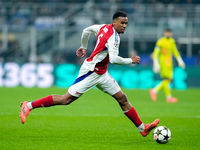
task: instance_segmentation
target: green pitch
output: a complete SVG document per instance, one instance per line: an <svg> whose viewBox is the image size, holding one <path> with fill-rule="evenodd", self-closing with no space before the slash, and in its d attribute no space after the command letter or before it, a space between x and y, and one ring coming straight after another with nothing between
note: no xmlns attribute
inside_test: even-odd
<svg viewBox="0 0 200 150"><path fill-rule="evenodd" d="M175 97L179 98L179 102L175 104L169 104L165 102L164 92L160 92L158 95L158 101L156 102L151 101L148 90L123 90L127 95L129 100L137 111L141 119L145 123L149 123L158 118L161 120L159 125L167 126L172 131L172 137L168 144L157 144L153 139L152 132L146 137L142 137L134 125L122 112L116 101L108 95L103 93L99 90L93 89L84 94L81 98L68 106L58 106L47 108L39 108L32 111L28 117L25 124L21 124L19 116L20 108L20 102L25 100L32 101L51 94L64 94L67 89L60 89L56 87L45 89L32 88L28 89L21 87L15 88L0 88L0 148L3 150L56 150L131 150L157 150L161 149L166 150L196 150L200 149L200 89L189 89L182 91L173 90L172 92Z"/></svg>

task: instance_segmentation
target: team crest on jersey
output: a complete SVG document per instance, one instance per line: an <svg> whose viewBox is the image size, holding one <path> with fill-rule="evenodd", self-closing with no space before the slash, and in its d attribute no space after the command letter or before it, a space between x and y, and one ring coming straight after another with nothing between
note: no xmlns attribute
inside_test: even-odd
<svg viewBox="0 0 200 150"><path fill-rule="evenodd" d="M115 41L114 45L117 49L119 45L117 42L116 43Z"/></svg>

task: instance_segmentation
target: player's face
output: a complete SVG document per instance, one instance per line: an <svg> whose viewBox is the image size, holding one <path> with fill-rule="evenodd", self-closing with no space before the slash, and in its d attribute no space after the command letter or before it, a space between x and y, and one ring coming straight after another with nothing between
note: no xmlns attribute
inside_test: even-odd
<svg viewBox="0 0 200 150"><path fill-rule="evenodd" d="M164 32L164 36L168 38L172 37L172 32L166 31Z"/></svg>
<svg viewBox="0 0 200 150"><path fill-rule="evenodd" d="M118 19L114 19L113 22L113 26L115 30L116 30L118 34L123 34L126 28L128 22L128 18L126 17L118 17Z"/></svg>

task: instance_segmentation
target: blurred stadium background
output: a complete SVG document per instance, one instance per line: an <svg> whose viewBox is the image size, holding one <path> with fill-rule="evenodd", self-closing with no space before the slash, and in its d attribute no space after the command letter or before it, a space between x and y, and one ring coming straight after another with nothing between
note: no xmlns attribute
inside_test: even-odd
<svg viewBox="0 0 200 150"><path fill-rule="evenodd" d="M80 46L80 39L82 30L86 27L93 24L99 24L112 23L112 14L118 10L122 10L128 13L129 22L125 34L121 35L120 55L124 57L128 57L133 54L141 55L141 64L135 67L136 73L131 70L137 78L137 81L123 81L119 80L124 68L116 67L111 68L111 73L117 70L119 75L114 74L116 79L118 77L120 85L129 88L135 88L132 83L138 83L140 80L142 89L142 83L148 84L143 88L149 88L156 84L155 76L152 71L152 61L151 56L156 42L158 38L162 37L164 28L171 28L173 32L173 36L177 43L178 49L187 67L185 71L177 67L175 70L175 82L172 84L178 89L185 89L188 87L200 87L200 68L200 1L196 0L33 0L0 0L0 87L14 87L20 85L27 87L32 87L36 86L43 87L49 87L55 85L62 87L68 87L77 75L78 67L83 60L76 57L75 52ZM96 36L91 36L87 54L89 55L93 49L96 40ZM146 83L146 78L152 78L152 82ZM127 78L133 76L127 73ZM141 70L147 71L142 73Z"/></svg>

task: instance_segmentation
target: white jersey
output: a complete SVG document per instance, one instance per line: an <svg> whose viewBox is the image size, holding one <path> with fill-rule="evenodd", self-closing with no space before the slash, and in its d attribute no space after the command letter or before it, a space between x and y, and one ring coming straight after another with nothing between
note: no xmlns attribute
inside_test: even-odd
<svg viewBox="0 0 200 150"><path fill-rule="evenodd" d="M117 33L113 27L113 24L109 24L103 25L105 24L101 25L93 25L86 28L83 31L81 39L81 47L85 49L87 49L87 46L90 35L95 34L93 35L97 35L97 39L95 47L90 57L85 60L82 66L82 69L86 69L87 70L96 72L98 74L104 74L107 70L107 66L109 62L113 63L114 64L130 64L132 63L132 59L130 58L123 58L119 56L118 57L119 52L119 48L120 40L119 34Z"/></svg>

